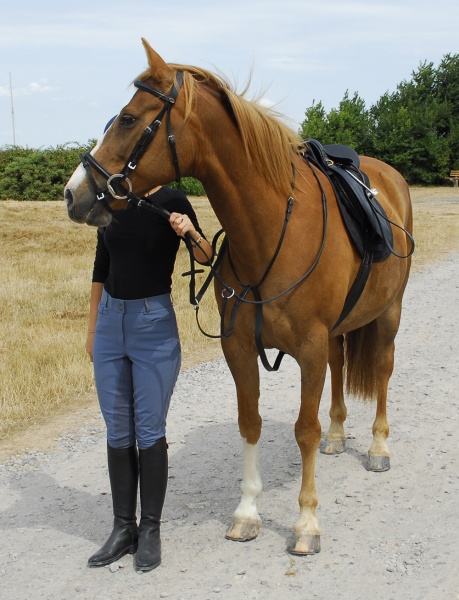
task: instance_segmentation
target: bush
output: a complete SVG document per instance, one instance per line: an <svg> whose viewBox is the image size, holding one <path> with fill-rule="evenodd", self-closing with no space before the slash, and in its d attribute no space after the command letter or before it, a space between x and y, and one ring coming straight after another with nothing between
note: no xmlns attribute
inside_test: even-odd
<svg viewBox="0 0 459 600"><path fill-rule="evenodd" d="M189 177L185 177L181 179L180 183L174 182L168 184L169 187L182 190L186 195L191 196L205 196L206 193L202 184L199 180Z"/></svg>
<svg viewBox="0 0 459 600"><path fill-rule="evenodd" d="M81 145L68 143L54 148L38 149L25 148L18 146L7 146L0 149L0 200L62 200L65 185L80 162L80 155L94 147L96 140L89 140L86 145ZM191 178L183 178L179 184L174 182L169 185L182 190L188 195L200 196L205 194L204 188L198 180Z"/></svg>
<svg viewBox="0 0 459 600"><path fill-rule="evenodd" d="M80 154L85 152L94 146L95 141L91 140L84 146L66 144L52 148L41 150L9 146L0 151L0 199L27 200L62 200L65 185L80 161Z"/></svg>

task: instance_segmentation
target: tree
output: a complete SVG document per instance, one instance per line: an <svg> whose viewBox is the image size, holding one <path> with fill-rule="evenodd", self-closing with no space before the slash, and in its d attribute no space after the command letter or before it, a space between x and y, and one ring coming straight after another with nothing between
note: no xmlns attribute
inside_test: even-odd
<svg viewBox="0 0 459 600"><path fill-rule="evenodd" d="M332 109L327 115L321 102L312 105L306 112L306 118L301 127L301 134L305 139L310 138L316 139L323 144L343 144L352 147L360 154L372 154L372 135L373 127L371 114L366 109L364 100L355 92L351 99L347 90L337 109Z"/></svg>
<svg viewBox="0 0 459 600"><path fill-rule="evenodd" d="M341 143L353 147L358 153L376 157L392 165L400 171L411 184L444 184L450 169L459 168L459 69L459 55L445 54L437 69L432 62L421 62L409 81L403 80L392 93L387 92L368 110L356 92L351 99L347 91L338 107L327 113L321 102L315 103L305 111L306 119L301 125L300 134L307 138L316 138L322 143Z"/></svg>
<svg viewBox="0 0 459 600"><path fill-rule="evenodd" d="M447 108L443 116L443 129L444 135L448 137L450 153L450 161L449 168L454 169L459 169L459 68L459 54L452 55L447 53L440 63L436 73L437 79L437 85L439 96L444 102Z"/></svg>
<svg viewBox="0 0 459 600"><path fill-rule="evenodd" d="M436 72L432 63L420 63L418 70L413 72L411 81L404 81L399 84L395 93L391 94L386 93L370 110L375 124L374 135L374 148L375 156L390 164L400 171L411 184L428 184L443 183L450 163L450 151L448 139L445 130L445 125L449 120L450 111L448 105L441 97L438 90Z"/></svg>

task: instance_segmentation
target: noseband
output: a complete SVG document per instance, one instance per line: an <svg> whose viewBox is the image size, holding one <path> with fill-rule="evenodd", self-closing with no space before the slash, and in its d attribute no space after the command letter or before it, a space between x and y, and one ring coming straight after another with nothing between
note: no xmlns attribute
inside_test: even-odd
<svg viewBox="0 0 459 600"><path fill-rule="evenodd" d="M183 73L180 69L176 75L176 81L168 94L156 89L141 81L134 81L135 88L150 93L164 102L164 106L151 123L145 129L134 147L121 172L116 174L111 174L88 152L81 156L81 162L95 191L97 200L103 203L106 209L113 213L109 203L109 196L115 199L140 202L139 198L132 192L132 185L129 176L136 168L139 161L156 136L163 119L166 115L167 135L173 164L175 169L176 181L180 181L181 176L179 166L175 138L173 134L170 118L171 111L175 103L183 83ZM107 186L106 190L101 190L94 177L91 168L95 170L107 180ZM127 190L123 184L127 185Z"/></svg>

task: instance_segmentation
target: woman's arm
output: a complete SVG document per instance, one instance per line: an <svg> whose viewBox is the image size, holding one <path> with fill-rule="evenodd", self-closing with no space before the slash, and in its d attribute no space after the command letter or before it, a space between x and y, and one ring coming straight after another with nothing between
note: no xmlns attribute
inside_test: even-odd
<svg viewBox="0 0 459 600"><path fill-rule="evenodd" d="M88 329L86 345L86 350L92 362L93 358L93 352L94 334L96 326L98 313L98 308L101 298L104 286L104 284L99 282L93 282L91 287L90 302L88 325Z"/></svg>

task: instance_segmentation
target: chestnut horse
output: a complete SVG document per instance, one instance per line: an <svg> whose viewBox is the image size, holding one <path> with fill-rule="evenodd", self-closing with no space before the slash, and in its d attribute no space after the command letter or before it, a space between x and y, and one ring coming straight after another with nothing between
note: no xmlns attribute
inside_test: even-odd
<svg viewBox="0 0 459 600"><path fill-rule="evenodd" d="M346 376L347 390L365 399L376 399L377 405L368 468L376 471L389 469L388 426L386 415L387 390L394 363L394 340L399 327L403 295L409 274L410 259L403 260L393 255L374 265L362 295L348 316L335 328L349 291L359 270L361 259L347 234L329 180L303 159L300 150L305 144L273 111L235 92L223 77L193 66L168 64L143 40L150 67L134 82L138 89L90 155L86 155L66 186L65 195L70 219L100 227L109 224L112 214L157 185L166 184L181 175L194 177L202 182L210 202L229 240L215 286L220 312L226 307L222 329L232 327L232 334L222 338L222 348L236 385L240 432L243 442L243 465L242 496L225 537L243 542L257 537L261 523L256 502L262 488L258 459L262 420L259 413L259 350L255 338L257 303L263 303L262 348L274 348L295 358L301 370L301 403L294 433L302 456L302 478L299 499L300 512L294 528L295 536L289 552L301 555L320 551L320 530L316 514L315 457L322 436L318 412L327 369L330 365L332 394L329 426L323 451L330 454L344 451L346 410L343 388ZM402 176L390 166L373 158L361 157L361 167L379 193L378 200L393 224L394 247L399 255L410 255L410 243L403 229L412 230L412 212L408 186ZM236 302L239 306L235 320L230 313Z"/></svg>

